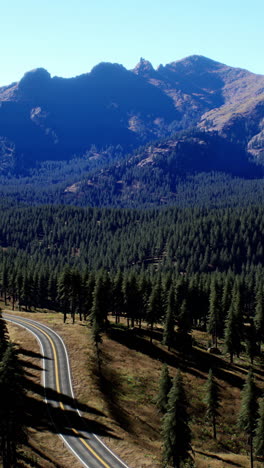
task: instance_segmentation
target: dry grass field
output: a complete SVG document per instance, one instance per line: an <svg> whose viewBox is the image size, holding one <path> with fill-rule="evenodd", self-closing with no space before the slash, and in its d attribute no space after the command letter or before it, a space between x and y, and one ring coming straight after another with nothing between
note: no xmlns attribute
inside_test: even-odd
<svg viewBox="0 0 264 468"><path fill-rule="evenodd" d="M193 453L196 468L214 468L237 467L245 468L249 466L247 439L237 428L236 421L240 405L240 392L250 364L244 355L231 366L226 355L215 356L208 353L206 349L208 337L204 332L195 332L193 350L189 356L182 357L174 351L169 352L160 342L161 330L156 330L154 342L150 344L149 337L139 330L129 331L124 327L115 328L103 337L102 350L102 378L98 376L94 350L87 324L77 322L73 326L70 322L63 324L61 315L49 312L16 313L42 322L53 328L64 338L69 354L75 395L88 425L132 468L161 468L161 456L160 417L155 407L154 401L157 391L162 363L167 362L172 377L180 367L182 372L189 402L193 437ZM55 433L52 425L49 420L41 386L41 369L42 363L38 344L34 337L23 329L13 325L8 325L10 336L19 346L27 377L28 406L26 410L29 441L27 446L22 447L19 467L63 468L80 467L79 463L64 446L63 442ZM221 390L221 405L218 423L217 441L213 441L211 428L205 419L204 388L208 371L212 366ZM260 389L264 389L264 369L259 361L254 365L257 385ZM263 467L263 462L255 461L255 468Z"/></svg>

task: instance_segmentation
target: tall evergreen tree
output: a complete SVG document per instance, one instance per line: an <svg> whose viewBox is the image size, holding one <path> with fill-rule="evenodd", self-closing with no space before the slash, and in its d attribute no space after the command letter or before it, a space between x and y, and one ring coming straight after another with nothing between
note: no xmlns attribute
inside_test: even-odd
<svg viewBox="0 0 264 468"><path fill-rule="evenodd" d="M151 289L151 285L149 280L147 280L145 273L141 274L141 275L139 279L139 299L140 297L139 304L139 328L141 328L141 324L142 320L146 320L148 309L148 302L150 294Z"/></svg>
<svg viewBox="0 0 264 468"><path fill-rule="evenodd" d="M5 320L2 317L2 312L0 308L0 362L2 358L4 353L5 353L8 343L8 333Z"/></svg>
<svg viewBox="0 0 264 468"><path fill-rule="evenodd" d="M243 307L241 291L241 286L239 282L236 282L233 289L232 296L232 303L234 308L234 312L236 328L237 339L236 346L236 351L235 351L238 357L239 357L241 351L241 347L242 341L244 337L244 328Z"/></svg>
<svg viewBox="0 0 264 468"><path fill-rule="evenodd" d="M220 300L215 279L211 284L210 290L209 301L209 317L207 327L208 332L212 335L212 340L213 346L217 347L218 342L217 342L220 332L221 321L220 318Z"/></svg>
<svg viewBox="0 0 264 468"><path fill-rule="evenodd" d="M8 283L8 279L9 273L8 269L6 265L6 263L4 263L2 270L2 276L1 280L2 286L1 291L3 295L4 292L4 300L6 306L7 304L7 299Z"/></svg>
<svg viewBox="0 0 264 468"><path fill-rule="evenodd" d="M174 468L180 468L182 462L183 462L190 458L191 442L191 433L189 425L189 418L187 410L187 400L180 371L179 370L173 381L173 384L168 397L168 408L166 414L164 415L162 427L163 449L163 462L165 467L172 462Z"/></svg>
<svg viewBox="0 0 264 468"><path fill-rule="evenodd" d="M191 313L186 300L184 299L180 307L180 310L177 318L178 330L177 339L177 343L179 347L183 353L183 355L191 349L192 345L192 337L190 333L192 328L192 318Z"/></svg>
<svg viewBox="0 0 264 468"><path fill-rule="evenodd" d="M92 334L93 339L96 349L97 362L98 366L99 372L101 371L101 351L99 346L102 342L102 332L105 327L107 318L107 306L105 302L107 295L107 291L105 290L105 286L104 275L100 272L96 280L95 287L93 293L93 299L90 317Z"/></svg>
<svg viewBox="0 0 264 468"><path fill-rule="evenodd" d="M231 304L232 292L233 276L229 271L225 276L223 284L223 287L221 301L221 305L223 321L225 320Z"/></svg>
<svg viewBox="0 0 264 468"><path fill-rule="evenodd" d="M121 312L124 312L124 296L122 287L123 283L123 275L120 269L117 273L115 276L113 284L113 302L112 307L113 305L113 311L112 311L115 316L115 322L119 324Z"/></svg>
<svg viewBox="0 0 264 468"><path fill-rule="evenodd" d="M238 426L248 435L250 448L250 464L251 468L253 468L253 438L255 430L257 417L257 392L255 384L252 369L248 373L245 384L244 384L241 397L242 397L240 411L238 419Z"/></svg>
<svg viewBox="0 0 264 468"><path fill-rule="evenodd" d="M12 310L14 310L15 306L16 297L17 291L16 271L15 270L11 270L13 271L9 274L9 292L11 296L12 300Z"/></svg>
<svg viewBox="0 0 264 468"><path fill-rule="evenodd" d="M230 361L232 364L235 352L239 358L241 350L241 342L243 334L243 326L244 328L243 320L241 304L241 298L238 285L235 285L233 289L232 300L228 313L225 325L225 331L224 340L226 352L230 353Z"/></svg>
<svg viewBox="0 0 264 468"><path fill-rule="evenodd" d="M140 300L139 299L140 295L138 286L137 279L134 273L133 274L127 275L124 278L122 292L123 290L124 304L124 308L126 312L127 318L128 328L130 323L133 329L135 325L135 319L138 320L139 316L138 314L140 309L139 304Z"/></svg>
<svg viewBox="0 0 264 468"><path fill-rule="evenodd" d="M25 307L25 311L30 310L34 302L33 287L34 286L32 274L30 272L26 272L23 277L22 296L21 301L22 299L22 303Z"/></svg>
<svg viewBox="0 0 264 468"><path fill-rule="evenodd" d="M171 379L169 375L168 368L166 364L163 364L159 383L159 387L158 394L156 400L156 405L158 409L161 413L165 413L167 409L168 401L168 396L171 389L172 384Z"/></svg>
<svg viewBox="0 0 264 468"><path fill-rule="evenodd" d="M178 317L178 332L184 335L186 335L191 331L192 327L192 318L190 312L188 308L187 301L184 299L180 307L180 311Z"/></svg>
<svg viewBox="0 0 264 468"><path fill-rule="evenodd" d="M206 394L205 398L206 410L206 415L208 419L212 425L213 431L213 436L215 440L216 438L216 422L218 414L218 409L220 405L219 402L219 392L218 387L213 375L212 369L209 370L208 379L206 385Z"/></svg>
<svg viewBox="0 0 264 468"><path fill-rule="evenodd" d="M253 319L250 324L246 327L245 339L246 343L246 351L252 365L253 365L254 359L259 352L259 349L257 343L257 334L254 322L253 323Z"/></svg>
<svg viewBox="0 0 264 468"><path fill-rule="evenodd" d="M58 280L58 284L57 288L58 292L58 298L60 302L61 307L63 310L63 320L65 324L67 317L67 315L70 311L70 302L71 280L71 274L70 270L67 266L62 272L59 277Z"/></svg>
<svg viewBox="0 0 264 468"><path fill-rule="evenodd" d="M96 278L95 280L95 275L94 273L90 273L87 278L85 284L85 308L84 319L86 320L87 318L90 314L92 309L93 301L93 293L95 286Z"/></svg>
<svg viewBox="0 0 264 468"><path fill-rule="evenodd" d="M160 322L163 316L164 312L163 290L162 289L161 281L159 280L153 287L151 293L149 301L149 305L147 315L147 321L150 326L150 340L152 344L153 336L153 328L155 323Z"/></svg>
<svg viewBox="0 0 264 468"><path fill-rule="evenodd" d="M24 420L24 392L22 384L23 371L17 356L17 351L15 347L12 343L8 343L1 362L0 363L0 392L1 396L0 403L0 458L2 458L2 464L3 468L12 468L17 466L17 447L25 439Z"/></svg>
<svg viewBox="0 0 264 468"><path fill-rule="evenodd" d="M262 398L260 402L259 409L259 416L256 429L254 443L255 450L255 454L263 459L264 459L264 399Z"/></svg>
<svg viewBox="0 0 264 468"><path fill-rule="evenodd" d="M264 342L264 296L262 284L258 289L256 294L256 298L255 313L254 320L259 346Z"/></svg>
<svg viewBox="0 0 264 468"><path fill-rule="evenodd" d="M167 345L169 351L173 342L174 334L174 326L175 322L174 315L174 309L175 305L174 292L173 288L171 288L169 293L168 302L165 319L164 323L163 338L163 344Z"/></svg>

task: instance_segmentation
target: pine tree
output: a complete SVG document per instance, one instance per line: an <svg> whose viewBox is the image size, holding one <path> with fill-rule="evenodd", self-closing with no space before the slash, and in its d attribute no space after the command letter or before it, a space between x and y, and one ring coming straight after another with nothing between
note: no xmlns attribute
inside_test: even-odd
<svg viewBox="0 0 264 468"><path fill-rule="evenodd" d="M230 272L228 272L224 279L222 293L221 302L221 306L223 319L227 318L226 317L231 304L232 292L233 277L232 277Z"/></svg>
<svg viewBox="0 0 264 468"><path fill-rule="evenodd" d="M8 343L7 347L3 355L2 361L0 363L0 392L1 396L0 403L0 458L2 458L2 464L3 468L17 467L17 448L19 444L25 437L25 432L23 423L24 417L24 392L22 384L23 371L17 356L17 351L15 347L12 343Z"/></svg>
<svg viewBox="0 0 264 468"><path fill-rule="evenodd" d="M4 353L6 350L8 343L8 332L7 330L6 323L2 317L2 312L0 308L0 362L2 358Z"/></svg>
<svg viewBox="0 0 264 468"><path fill-rule="evenodd" d="M23 288L23 275L21 270L17 272L16 283L17 296L18 304L19 311L21 311L21 307Z"/></svg>
<svg viewBox="0 0 264 468"><path fill-rule="evenodd" d="M213 347L214 345L217 349L217 339L219 335L220 331L220 301L218 295L217 286L215 281L214 280L211 284L209 300L209 317L207 327L208 332L212 335L212 339Z"/></svg>
<svg viewBox="0 0 264 468"><path fill-rule="evenodd" d="M192 318L189 310L187 305L187 301L185 300L181 303L180 312L178 316L178 332L184 335L186 335L191 331L192 327Z"/></svg>
<svg viewBox="0 0 264 468"><path fill-rule="evenodd" d="M58 298L60 302L61 307L63 310L63 320L65 324L67 317L67 315L70 311L70 301L71 279L71 275L70 270L67 266L60 275L58 279L58 284L57 288L58 292Z"/></svg>
<svg viewBox="0 0 264 468"><path fill-rule="evenodd" d="M135 324L135 319L138 319L139 305L139 295L140 297L139 289L136 277L134 273L124 277L123 285L122 289L124 300L124 308L126 312L127 318L128 328L131 321L131 327L134 328Z"/></svg>
<svg viewBox="0 0 264 468"><path fill-rule="evenodd" d="M6 306L7 304L7 299L8 281L8 269L6 265L7 264L4 264L2 270L2 280L1 278L2 285L2 293L4 293L4 300Z"/></svg>
<svg viewBox="0 0 264 468"><path fill-rule="evenodd" d="M115 316L115 323L119 323L121 314L124 310L124 298L122 286L123 282L123 275L122 273L119 269L114 279L113 286L113 312Z"/></svg>
<svg viewBox="0 0 264 468"><path fill-rule="evenodd" d="M254 321L256 329L257 337L259 345L260 346L262 341L263 343L264 341L264 296L262 288L259 288L256 294L256 299L255 314Z"/></svg>
<svg viewBox="0 0 264 468"><path fill-rule="evenodd" d="M259 406L259 417L257 423L257 425L255 435L254 445L255 449L255 454L263 459L264 459L264 399L262 399Z"/></svg>
<svg viewBox="0 0 264 468"><path fill-rule="evenodd" d="M150 341L152 344L153 336L153 328L155 323L160 322L163 316L164 310L163 293L162 286L160 280L153 287L151 293L149 301L149 305L146 318L148 323L150 326Z"/></svg>
<svg viewBox="0 0 264 468"><path fill-rule="evenodd" d="M216 420L219 413L218 414L218 409L220 405L219 402L219 392L218 387L213 375L212 369L209 370L208 379L206 385L206 390L205 403L207 408L206 413L207 418L211 422L213 430L213 436L215 440L216 438Z"/></svg>
<svg viewBox="0 0 264 468"><path fill-rule="evenodd" d="M232 295L232 302L234 309L235 322L237 339L235 345L235 351L237 355L237 357L239 357L241 350L241 344L244 337L244 330L243 309L243 305L242 301L241 288L239 283L235 283L234 288Z"/></svg>
<svg viewBox="0 0 264 468"><path fill-rule="evenodd" d="M163 344L167 345L169 351L173 342L174 334L174 307L175 303L174 296L174 290L171 288L169 293L168 304L165 318L163 334Z"/></svg>
<svg viewBox="0 0 264 468"><path fill-rule="evenodd" d="M250 359L251 364L253 365L254 359L257 354L258 354L259 350L258 346L257 345L257 334L254 322L252 320L250 324L246 329L246 335L245 339L246 343L246 352L247 354Z"/></svg>
<svg viewBox="0 0 264 468"><path fill-rule="evenodd" d="M173 381L173 385L170 391L168 399L168 408L166 413L163 418L162 430L163 444L163 461L165 468L171 461L174 468L180 468L181 463L190 458L191 442L191 433L189 425L189 417L187 411L187 401L180 371L179 370Z"/></svg>
<svg viewBox="0 0 264 468"><path fill-rule="evenodd" d="M14 310L15 306L16 297L17 291L16 271L15 270L11 270L13 271L9 274L9 289L12 300L12 310Z"/></svg>
<svg viewBox="0 0 264 468"><path fill-rule="evenodd" d="M244 327L242 314L241 297L238 285L235 284L233 290L232 299L229 311L227 317L225 327L224 341L225 345L226 352L230 353L230 361L232 364L235 352L239 358L241 350L241 342L243 334L243 327Z"/></svg>
<svg viewBox="0 0 264 468"><path fill-rule="evenodd" d="M34 301L33 296L33 280L32 275L28 272L25 273L23 277L22 296L22 303L25 307L26 311L31 309L32 306Z"/></svg>
<svg viewBox="0 0 264 468"><path fill-rule="evenodd" d="M177 319L178 328L177 343L180 349L184 354L186 353L191 349L192 345L192 338L190 333L192 328L192 317L186 300L183 300L182 304L181 304L179 313Z"/></svg>
<svg viewBox="0 0 264 468"><path fill-rule="evenodd" d="M141 324L142 320L146 320L146 318L148 310L148 300L150 295L151 287L150 281L146 278L145 274L141 274L141 275L139 279L139 295L140 299L139 304L139 328L141 328Z"/></svg>
<svg viewBox="0 0 264 468"><path fill-rule="evenodd" d="M87 318L90 314L92 309L93 301L93 293L95 286L95 277L94 273L90 273L85 283L85 310L84 319L86 320Z"/></svg>
<svg viewBox="0 0 264 468"><path fill-rule="evenodd" d="M251 468L253 468L253 438L256 425L257 415L257 392L256 387L254 382L253 373L251 369L247 376L246 381L243 387L242 392L242 396L241 407L238 420L238 426L247 434L249 438L250 452L250 458Z"/></svg>
<svg viewBox="0 0 264 468"><path fill-rule="evenodd" d="M156 405L158 409L161 413L165 413L167 409L168 401L168 396L171 389L172 384L171 379L169 375L168 368L166 364L163 364L159 383L159 387L158 394L156 400Z"/></svg>
<svg viewBox="0 0 264 468"><path fill-rule="evenodd" d="M102 332L104 328L107 315L105 304L105 287L103 275L99 274L96 281L93 293L93 299L90 317L91 325L92 336L96 349L96 354L99 373L101 370L101 351L99 346L102 342Z"/></svg>

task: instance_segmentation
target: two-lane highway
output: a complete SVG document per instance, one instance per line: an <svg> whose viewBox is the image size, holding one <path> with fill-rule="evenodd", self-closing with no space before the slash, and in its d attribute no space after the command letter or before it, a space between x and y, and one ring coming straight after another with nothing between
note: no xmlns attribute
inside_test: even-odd
<svg viewBox="0 0 264 468"><path fill-rule="evenodd" d="M43 357L43 384L45 388L45 400L49 405L51 416L58 432L68 447L85 467L90 468L128 468L128 466L121 460L94 434L88 431L79 411L76 407L72 385L69 360L67 351L64 343L62 339L55 331L39 322L26 318L4 313L2 318L26 329L36 337L39 343Z"/></svg>

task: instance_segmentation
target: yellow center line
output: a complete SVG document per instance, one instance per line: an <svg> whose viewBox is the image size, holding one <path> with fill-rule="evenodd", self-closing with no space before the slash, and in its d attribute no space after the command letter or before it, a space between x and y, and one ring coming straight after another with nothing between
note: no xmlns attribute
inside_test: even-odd
<svg viewBox="0 0 264 468"><path fill-rule="evenodd" d="M46 336L50 343L53 351L54 359L55 370L56 384L56 389L59 394L61 394L60 384L59 371L57 352L55 347L54 342L50 336L41 328L25 320L19 318L18 321L20 321L29 325L38 330ZM111 468L93 449L82 436L79 431L72 427L71 429L77 436L78 434L79 439L82 443L99 461L105 468ZM64 405L61 401L59 402L61 410L65 411L65 409Z"/></svg>

